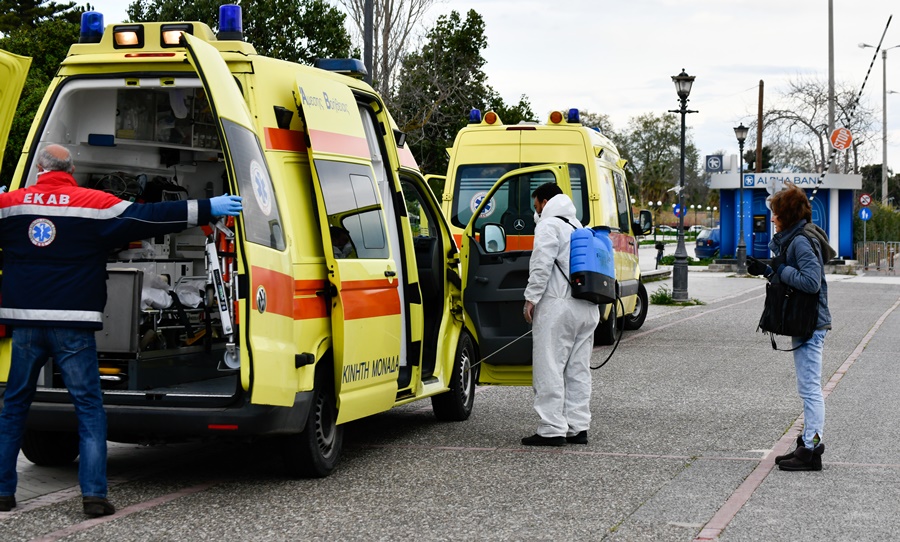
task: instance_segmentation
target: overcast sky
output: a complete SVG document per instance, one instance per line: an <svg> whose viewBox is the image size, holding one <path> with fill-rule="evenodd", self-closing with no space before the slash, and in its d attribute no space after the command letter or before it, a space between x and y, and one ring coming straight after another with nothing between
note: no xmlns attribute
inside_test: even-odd
<svg viewBox="0 0 900 542"><path fill-rule="evenodd" d="M824 0L595 0L438 0L427 17L431 23L439 14L474 9L484 17L488 42L486 71L490 83L508 103L525 93L543 123L551 109L575 108L609 115L618 131L624 129L631 117L649 112L660 113L679 107L671 77L684 69L696 77L688 106L699 111L686 117L702 156L721 150L737 154L733 127L756 116L759 80L765 81L765 106L771 106L788 80L803 75L828 80L828 2ZM875 50L858 48L860 41L876 45L894 8L899 17L891 22L883 47L900 46L900 10L895 0L834 0L835 79L859 91ZM900 94L888 95L888 163L895 173L900 171ZM881 129L883 63L880 52L862 96L876 110L877 128ZM108 0L94 5L105 14L107 24L124 19L128 0ZM888 90L900 91L900 48L888 52ZM869 149L864 163L882 163L880 137Z"/></svg>

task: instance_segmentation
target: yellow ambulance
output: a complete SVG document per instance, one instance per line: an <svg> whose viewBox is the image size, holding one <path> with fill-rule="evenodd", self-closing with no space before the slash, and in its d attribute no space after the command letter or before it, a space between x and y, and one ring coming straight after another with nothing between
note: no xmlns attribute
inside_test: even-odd
<svg viewBox="0 0 900 542"><path fill-rule="evenodd" d="M479 350L464 316L459 251L436 198L426 184L381 98L362 80L360 61L330 60L315 68L259 56L241 37L239 6L222 6L218 36L199 22L104 24L100 13L85 13L79 43L71 46L44 98L24 146L10 188L14 190L36 183L36 153L48 144L60 144L72 151L78 183L136 201L210 197L226 193L243 195L244 211L238 219L131 244L109 256L109 298L97 344L110 441L147 443L218 438L279 437L288 473L323 477L333 470L340 454L343 424L427 397L441 420L465 420L473 408ZM42 369L22 451L38 465L66 464L77 458L76 418L61 377L51 361ZM0 150L4 146L29 60L0 51ZM0 387L8 375L11 342L5 329L0 340Z"/></svg>
<svg viewBox="0 0 900 542"><path fill-rule="evenodd" d="M471 110L468 125L459 131L449 152L449 163L444 185L442 208L455 239L464 245L466 235L483 236L487 250L483 255L470 251L465 279L467 286L463 302L472 327L482 333L476 337L486 360L481 366L480 381L484 383L530 383L530 366L520 360L531 360L531 342L528 336L505 348L516 352L493 359L490 355L526 332L528 327L517 319L499 317L520 308L527 283L529 260L535 225L532 192L540 185L554 180L547 170L513 173L520 168L551 164L564 164L570 185L561 189L572 197L580 221L587 227L604 227L609 229L615 252L615 268L619 302L600 306L601 321L595 334L595 344L612 344L621 328L632 330L642 327L648 308L648 298L640 273L637 236L652 231L652 215L642 210L635 221L624 170L625 163L612 141L600 132L580 124L578 109L552 112L546 124L526 123L505 126L496 112Z"/></svg>

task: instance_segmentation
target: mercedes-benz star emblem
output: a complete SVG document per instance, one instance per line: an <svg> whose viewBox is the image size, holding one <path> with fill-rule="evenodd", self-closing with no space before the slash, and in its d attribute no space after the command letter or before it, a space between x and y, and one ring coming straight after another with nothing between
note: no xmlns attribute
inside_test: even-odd
<svg viewBox="0 0 900 542"><path fill-rule="evenodd" d="M520 231L525 229L525 221L522 219L516 219L513 224L514 228L515 229Z"/></svg>

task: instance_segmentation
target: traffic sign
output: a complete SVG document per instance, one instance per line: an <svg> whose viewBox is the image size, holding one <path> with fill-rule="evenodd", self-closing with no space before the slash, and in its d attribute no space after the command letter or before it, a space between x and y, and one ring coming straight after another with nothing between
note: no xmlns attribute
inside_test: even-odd
<svg viewBox="0 0 900 542"><path fill-rule="evenodd" d="M872 200L871 195L867 193L864 193L859 196L859 201L860 205L864 207L868 206L871 202Z"/></svg>
<svg viewBox="0 0 900 542"><path fill-rule="evenodd" d="M676 203L673 207L673 212L676 217L680 217L685 215L685 209L681 207L677 204Z"/></svg>
<svg viewBox="0 0 900 542"><path fill-rule="evenodd" d="M830 141L833 147L838 150L845 150L850 147L853 138L850 130L844 127L841 127L833 131L830 137Z"/></svg>
<svg viewBox="0 0 900 542"><path fill-rule="evenodd" d="M859 211L858 215L861 220L866 221L870 220L873 214L871 210L867 207L862 207Z"/></svg>

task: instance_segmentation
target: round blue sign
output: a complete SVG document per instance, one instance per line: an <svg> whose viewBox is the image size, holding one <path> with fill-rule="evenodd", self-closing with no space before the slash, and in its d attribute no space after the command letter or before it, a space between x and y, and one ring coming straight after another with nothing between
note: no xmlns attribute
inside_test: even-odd
<svg viewBox="0 0 900 542"><path fill-rule="evenodd" d="M870 220L873 214L871 210L867 207L862 207L859 211L858 215L861 220L866 221Z"/></svg>
<svg viewBox="0 0 900 542"><path fill-rule="evenodd" d="M685 215L685 208L680 207L677 203L673 207L673 212L676 217L680 217Z"/></svg>

